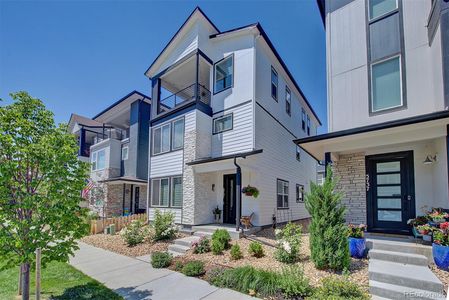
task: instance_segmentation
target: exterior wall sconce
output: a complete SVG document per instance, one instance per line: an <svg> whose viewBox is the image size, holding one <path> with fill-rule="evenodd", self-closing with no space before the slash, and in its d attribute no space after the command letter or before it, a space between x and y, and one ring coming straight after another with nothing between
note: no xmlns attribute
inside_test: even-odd
<svg viewBox="0 0 449 300"><path fill-rule="evenodd" d="M427 155L426 159L423 162L424 165L429 165L435 162L436 162L436 155L432 156L433 155Z"/></svg>
<svg viewBox="0 0 449 300"><path fill-rule="evenodd" d="M212 184L212 191L215 191L215 184Z"/></svg>

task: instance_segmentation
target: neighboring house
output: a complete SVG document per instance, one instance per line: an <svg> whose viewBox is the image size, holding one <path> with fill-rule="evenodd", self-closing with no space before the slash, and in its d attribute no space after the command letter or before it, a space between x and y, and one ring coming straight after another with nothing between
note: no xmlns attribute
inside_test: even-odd
<svg viewBox="0 0 449 300"><path fill-rule="evenodd" d="M105 217L115 216L124 214L145 212L147 204L147 189L148 167L150 103L150 98L137 91L133 91L92 118L92 119L72 114L69 123L69 131L78 137L79 145L79 159L91 163L90 177L94 184L94 188L90 191L89 200L89 207Z"/></svg>
<svg viewBox="0 0 449 300"><path fill-rule="evenodd" d="M149 179L151 185L149 219L153 220L156 209L174 212L177 222L186 226L213 223L215 218L211 211L217 207L223 211L221 218L222 223L236 224L240 215L253 215L252 222L255 226L270 225L275 221L280 222L309 218L304 206L303 192L309 190L310 180L316 181L316 161L292 143L293 139L315 135L320 121L259 23L221 32L200 9L196 8L144 74L151 79L153 105L151 121L151 149ZM239 187L255 186L260 192L258 199L240 194Z"/></svg>
<svg viewBox="0 0 449 300"><path fill-rule="evenodd" d="M333 1L317 0L326 29L329 133L316 136L297 139L296 143L318 160L326 160L327 164L332 163L335 175L340 178L340 186L345 193L344 202L348 206L347 221L354 223L367 223L370 232L409 234L410 230L406 220L422 214L422 209L436 207L449 208L448 196L449 114L449 7L448 1L355 0Z"/></svg>

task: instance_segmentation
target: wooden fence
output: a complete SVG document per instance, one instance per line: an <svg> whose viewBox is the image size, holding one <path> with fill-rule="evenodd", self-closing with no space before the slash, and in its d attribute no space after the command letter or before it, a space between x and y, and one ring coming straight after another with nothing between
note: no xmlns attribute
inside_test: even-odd
<svg viewBox="0 0 449 300"><path fill-rule="evenodd" d="M130 223L135 220L140 220L143 222L148 222L147 213L142 213L144 214L135 214L127 216L107 218L106 219L94 220L91 221L91 225L90 234L94 234L103 233L105 228L106 228L110 225L115 224L116 233L117 232L118 232L124 227Z"/></svg>

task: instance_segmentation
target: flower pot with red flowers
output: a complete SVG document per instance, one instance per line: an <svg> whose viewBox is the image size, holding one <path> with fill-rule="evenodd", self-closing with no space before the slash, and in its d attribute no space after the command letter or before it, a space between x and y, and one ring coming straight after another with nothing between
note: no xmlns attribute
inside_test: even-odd
<svg viewBox="0 0 449 300"><path fill-rule="evenodd" d="M433 237L432 252L434 261L438 268L448 271L449 269L449 222L445 222L440 224L440 228L433 231Z"/></svg>
<svg viewBox="0 0 449 300"><path fill-rule="evenodd" d="M361 258L365 257L366 249L366 242L364 237L364 233L366 229L366 225L362 224L358 225L350 224L348 226L348 236L349 248L351 257L357 258Z"/></svg>
<svg viewBox="0 0 449 300"><path fill-rule="evenodd" d="M429 217L434 223L439 224L445 222L446 222L446 220L449 216L448 214L437 209L436 209L432 211L433 212L429 214Z"/></svg>
<svg viewBox="0 0 449 300"><path fill-rule="evenodd" d="M419 233L420 234L424 236L424 235L428 235L431 232L432 228L429 224L423 224L425 225L420 225L416 227L416 228Z"/></svg>
<svg viewBox="0 0 449 300"><path fill-rule="evenodd" d="M253 187L249 185L242 189L242 193L243 193L247 196L251 196L255 198L257 198L259 195L259 190L255 187Z"/></svg>
<svg viewBox="0 0 449 300"><path fill-rule="evenodd" d="M420 237L424 236L423 235L419 233L417 227L420 226L427 224L427 223L429 220L428 216L419 216L413 219L409 219L407 222L408 225L412 226L412 232L415 237L415 238Z"/></svg>

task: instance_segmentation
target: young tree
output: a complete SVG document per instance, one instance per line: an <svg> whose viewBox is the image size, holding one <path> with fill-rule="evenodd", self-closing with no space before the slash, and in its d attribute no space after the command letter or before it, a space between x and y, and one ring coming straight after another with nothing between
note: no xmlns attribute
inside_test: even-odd
<svg viewBox="0 0 449 300"><path fill-rule="evenodd" d="M341 203L343 193L334 191L338 181L333 179L332 170L330 166L327 169L327 173L324 184L321 186L311 182L311 192L305 196L305 205L312 218L309 229L310 233L310 238L311 258L317 268L324 269L328 268L336 270L342 270L349 267L350 261L350 257L347 236L347 227L345 223L345 208Z"/></svg>
<svg viewBox="0 0 449 300"><path fill-rule="evenodd" d="M25 92L11 93L14 103L0 108L0 259L3 269L20 265L22 274L22 299L29 299L29 288L30 268L35 259L35 249L42 248L42 265L53 260L66 261L77 247L76 241L87 232L88 227L84 219L85 209L80 208L81 194L87 174L88 166L77 159L77 145L75 137L67 132L66 125L55 126L52 112L48 111L40 100L33 98Z"/></svg>

